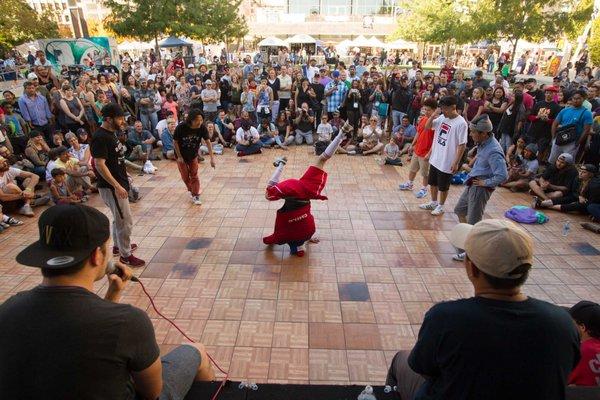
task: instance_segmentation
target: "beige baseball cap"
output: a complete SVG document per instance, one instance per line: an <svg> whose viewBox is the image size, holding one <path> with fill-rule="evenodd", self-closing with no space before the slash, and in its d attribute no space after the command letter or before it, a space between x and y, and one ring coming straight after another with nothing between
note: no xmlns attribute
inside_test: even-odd
<svg viewBox="0 0 600 400"><path fill-rule="evenodd" d="M449 238L451 243L458 248L464 249L468 258L476 265L478 269L491 276L504 279L518 279L522 277L522 273L511 273L518 267L524 264L533 265L533 241L530 235L510 221L497 219L485 219L474 225L460 223L452 229Z"/></svg>

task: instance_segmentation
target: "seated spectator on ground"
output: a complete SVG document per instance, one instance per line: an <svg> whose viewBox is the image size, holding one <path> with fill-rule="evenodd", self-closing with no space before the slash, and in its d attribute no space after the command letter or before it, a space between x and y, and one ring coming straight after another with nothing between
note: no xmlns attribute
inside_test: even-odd
<svg viewBox="0 0 600 400"><path fill-rule="evenodd" d="M321 121L317 128L317 140L315 144L315 154L320 155L327 147L331 142L333 131L333 127L328 122L328 115L324 113L321 117Z"/></svg>
<svg viewBox="0 0 600 400"><path fill-rule="evenodd" d="M226 142L225 147L230 147L234 139L235 133L235 127L233 122L224 110L219 110L218 115L214 122L219 131Z"/></svg>
<svg viewBox="0 0 600 400"><path fill-rule="evenodd" d="M249 121L243 121L241 127L237 130L236 135L236 140L237 144L236 146L237 156L241 157L253 154L262 153L261 149L262 145L260 141L260 137L257 129L252 126Z"/></svg>
<svg viewBox="0 0 600 400"><path fill-rule="evenodd" d="M558 158L553 165L549 165L541 176L529 182L529 186L534 195L538 197L540 200L544 200L561 197L573 191L574 186L577 182L577 177L578 173L573 164L574 160L570 153L563 153Z"/></svg>
<svg viewBox="0 0 600 400"><path fill-rule="evenodd" d="M404 115L401 120L401 124L393 128L393 136L396 142L401 150L401 155L408 153L410 145L413 141L416 134L416 129L414 125L410 124L410 120L408 115Z"/></svg>
<svg viewBox="0 0 600 400"><path fill-rule="evenodd" d="M90 139L87 130L84 128L79 128L76 133L80 144L90 144L89 141Z"/></svg>
<svg viewBox="0 0 600 400"><path fill-rule="evenodd" d="M403 166L402 162L400 158L400 150L398 145L394 137L391 137L388 144L384 148L385 164L390 165Z"/></svg>
<svg viewBox="0 0 600 400"><path fill-rule="evenodd" d="M9 167L8 163L4 158L0 158L0 203L3 214L10 214L14 212L30 217L35 216L32 207L46 204L50 199L47 197L35 198L35 187L40 179L37 174ZM16 178L24 179L21 186L17 183Z"/></svg>
<svg viewBox="0 0 600 400"><path fill-rule="evenodd" d="M335 110L332 114L333 118L331 119L330 123L333 129L333 135L337 135L337 133L345 123L345 122L340 116L340 112Z"/></svg>
<svg viewBox="0 0 600 400"><path fill-rule="evenodd" d="M580 350L581 358L578 364L571 373L568 380L568 385L585 386L600 386L600 369L598 366L598 360L600 360L600 305L596 303L588 301L581 301L570 308L569 312L576 324L581 338L581 343Z"/></svg>
<svg viewBox="0 0 600 400"><path fill-rule="evenodd" d="M27 136L29 132L29 125L24 120L21 115L15 112L12 105L7 103L3 105L4 111L4 115L2 112L2 108L0 108L0 126L6 126L7 130L6 134L13 148L12 151L16 154L23 154L27 144Z"/></svg>
<svg viewBox="0 0 600 400"><path fill-rule="evenodd" d="M505 158L508 164L510 165L512 159L520 157L522 158L527 144L525 138L520 135L515 144L511 145L506 153ZM539 152L539 146L538 149Z"/></svg>
<svg viewBox="0 0 600 400"><path fill-rule="evenodd" d="M234 130L237 135L237 132L242 125L243 122L245 121L253 125L253 123L249 112L243 110L242 112L241 110L240 116L234 120L233 125L234 123Z"/></svg>
<svg viewBox="0 0 600 400"><path fill-rule="evenodd" d="M517 155L511 157L508 163L509 168L508 171L509 175L508 180L501 185L501 186L509 189L514 192L527 190L530 186L530 182L535 178L539 167L539 163L537 159L537 144L531 143L526 146L522 157Z"/></svg>
<svg viewBox="0 0 600 400"><path fill-rule="evenodd" d="M177 120L174 116L173 112L171 111L167 111L166 110L164 119L162 119L156 124L155 131L153 134L157 139L158 140L162 140L162 135L167 126L168 123L170 118L175 120L177 124Z"/></svg>
<svg viewBox="0 0 600 400"><path fill-rule="evenodd" d="M128 140L135 146L140 145L147 159L151 160L156 159L152 154L153 146L157 139L148 131L143 128L142 122L139 120L135 122L133 129L129 131L128 136Z"/></svg>
<svg viewBox="0 0 600 400"><path fill-rule="evenodd" d="M313 111L309 109L308 103L302 103L302 107L298 110L296 119L294 120L295 134L295 142L298 146L304 142L309 145L312 145L314 140L313 138L314 116Z"/></svg>
<svg viewBox="0 0 600 400"><path fill-rule="evenodd" d="M132 274L130 269L119 262L114 262L118 273L109 273L106 293L102 299L94 292L94 282L105 279L109 262L112 258L110 243L110 226L108 218L98 210L81 205L59 205L47 209L38 220L39 240L17 254L17 261L21 264L41 269L43 280L41 285L10 297L0 307L0 364L11 368L0 368L0 389L4 398L59 399L115 399L119 398L140 399L183 399L194 380L214 380L214 374L203 344L188 344L177 347L161 359L151 320L145 312L128 304L119 304L119 300ZM24 326L29 328L26 336L23 330Z"/></svg>
<svg viewBox="0 0 600 400"><path fill-rule="evenodd" d="M60 168L55 168L51 171L52 179L50 186L50 191L52 200L56 204L71 204L80 203L84 201L87 201L87 197L81 195L81 191L79 195L73 193L69 187L66 181L66 174L64 170Z"/></svg>
<svg viewBox="0 0 600 400"><path fill-rule="evenodd" d="M124 162L126 166L134 169L138 171L139 175L143 175L143 166L147 159L147 155L143 150L141 145L137 145L128 140L128 135L126 131L119 131L117 134L117 138L120 144L123 148L122 152L124 157ZM138 164L133 161L140 161L141 165Z"/></svg>
<svg viewBox="0 0 600 400"><path fill-rule="evenodd" d="M93 171L87 166L80 166L77 158L71 156L71 155L66 147L63 146L56 149L57 158L54 164L54 168L59 168L64 170L67 176L66 181L69 186L69 189L74 193L79 194L83 192L87 193L92 187L91 182L91 178L95 176Z"/></svg>
<svg viewBox="0 0 600 400"><path fill-rule="evenodd" d="M533 196L532 207L550 208L562 212L579 212L584 214L588 214L587 207L593 204L600 205L600 179L597 175L598 169L595 165L589 164L585 164L580 167L576 190L561 197L541 200L536 196Z"/></svg>
<svg viewBox="0 0 600 400"><path fill-rule="evenodd" d="M64 136L62 132L60 131L55 131L52 136L52 142L50 147L53 148L64 146Z"/></svg>
<svg viewBox="0 0 600 400"><path fill-rule="evenodd" d="M271 147L276 145L280 148L287 149L287 147L282 141L278 131L274 124L270 122L270 118L266 117L261 119L261 123L257 129L260 136L260 140L263 147Z"/></svg>
<svg viewBox="0 0 600 400"><path fill-rule="evenodd" d="M5 146L0 146L0 156L7 160L10 167L11 167L30 172L33 172L34 166L29 160L25 158L23 154L17 155L13 153Z"/></svg>
<svg viewBox="0 0 600 400"><path fill-rule="evenodd" d="M366 126L362 129L362 141L357 145L360 149L363 156L379 153L383 149L384 145L380 140L383 134L382 129L378 125L378 117L370 117L370 124Z"/></svg>
<svg viewBox="0 0 600 400"><path fill-rule="evenodd" d="M173 136L175 131L176 125L175 119L172 116L167 118L167 122L166 126L161 133L162 151L163 156L168 159L176 160L176 155L175 153Z"/></svg>
<svg viewBox="0 0 600 400"><path fill-rule="evenodd" d="M25 150L25 154L27 158L34 166L33 172L38 175L42 180L45 177L46 165L50 159L48 154L50 150L44 139L42 132L34 130L30 131L30 137Z"/></svg>
<svg viewBox="0 0 600 400"><path fill-rule="evenodd" d="M225 141L218 130L218 129L214 123L210 121L206 123L209 139L211 143L214 154L221 155L223 154L224 145ZM209 154L209 150L207 145L203 144L200 147L200 153L204 155Z"/></svg>
<svg viewBox="0 0 600 400"><path fill-rule="evenodd" d="M85 143L81 144L78 138L73 132L68 132L65 137L67 143L71 146L68 150L70 155L78 160L80 167L85 167L90 170L91 162L91 155L89 145Z"/></svg>
<svg viewBox="0 0 600 400"><path fill-rule="evenodd" d="M450 241L455 247L466 249L465 270L475 292L475 297L438 303L426 313L420 329L417 342L411 352L401 351L394 357L385 384L396 387L401 399L480 399L493 400L524 399L533 400L564 399L568 375L579 361L579 334L566 310L523 294L521 290L534 263L533 241L529 234L511 222L504 220L488 219L473 225L459 224L451 232Z"/></svg>

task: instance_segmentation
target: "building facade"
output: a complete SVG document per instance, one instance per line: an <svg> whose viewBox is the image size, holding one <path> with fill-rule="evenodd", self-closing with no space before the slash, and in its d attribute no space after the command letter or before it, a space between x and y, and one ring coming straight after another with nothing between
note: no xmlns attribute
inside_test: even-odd
<svg viewBox="0 0 600 400"><path fill-rule="evenodd" d="M89 36L88 27L88 23L93 21L99 23L111 12L104 6L100 0L27 0L27 2L36 12L41 13L49 12L61 28L70 30L73 37L82 37Z"/></svg>
<svg viewBox="0 0 600 400"><path fill-rule="evenodd" d="M375 36L381 39L394 32L397 26L395 20L398 9L396 0L245 0L242 6L242 12L248 21L250 36L263 37L274 35L282 38L301 33L309 34L314 37L326 41L339 41L362 35L370 37Z"/></svg>

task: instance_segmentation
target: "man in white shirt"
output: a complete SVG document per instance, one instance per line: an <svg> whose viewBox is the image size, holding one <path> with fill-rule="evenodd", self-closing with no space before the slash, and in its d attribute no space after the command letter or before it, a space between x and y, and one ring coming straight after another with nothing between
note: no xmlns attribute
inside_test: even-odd
<svg viewBox="0 0 600 400"><path fill-rule="evenodd" d="M316 66L316 59L312 58L309 62L309 66L307 66L306 71L306 76L309 81L309 82L313 82L314 75L319 72L319 70Z"/></svg>
<svg viewBox="0 0 600 400"><path fill-rule="evenodd" d="M431 201L419 206L422 210L431 210L432 215L436 216L444 213L444 207L452 177L459 169L461 159L466 147L468 136L468 126L463 117L457 113L457 100L455 96L445 96L439 102L439 107L426 123L425 130L434 129L433 143L429 153L425 158L429 160L430 165L428 181L431 190Z"/></svg>
<svg viewBox="0 0 600 400"><path fill-rule="evenodd" d="M263 152L261 150L262 145L260 141L260 136L256 128L252 126L249 121L244 120L241 124L241 126L236 132L236 140L237 144L236 146L237 156L240 157Z"/></svg>
<svg viewBox="0 0 600 400"><path fill-rule="evenodd" d="M279 110L285 110L290 102L290 98L292 97L292 78L287 72L287 67L283 66L281 69L281 74L278 76L279 80L279 90L277 93L279 97Z"/></svg>

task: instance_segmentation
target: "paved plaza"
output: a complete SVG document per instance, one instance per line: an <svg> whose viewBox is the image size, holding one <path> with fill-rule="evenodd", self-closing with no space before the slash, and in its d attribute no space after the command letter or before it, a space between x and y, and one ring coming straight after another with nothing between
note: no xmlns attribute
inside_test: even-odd
<svg viewBox="0 0 600 400"><path fill-rule="evenodd" d="M200 172L203 206L192 206L174 162L159 161L157 174L134 178L144 198L131 206L134 214L134 242L141 246L135 255L148 261L147 267L135 271L154 297L158 308L192 337L203 342L222 367L230 369L230 379L260 382L320 383L383 383L390 360L398 349L411 349L425 312L436 302L473 295L462 264L451 260L454 250L446 236L458 220L451 211L462 189L453 185L444 217L433 217L417 208L420 201L411 193L398 191L398 184L406 179L408 167L379 166L374 157L336 155L327 165L329 178L325 193L330 201L312 201L320 244L310 244L305 258L292 257L284 246L266 247L260 238L272 232L276 211L283 203L264 200L264 187L273 170L272 161L282 150L265 150L262 155L240 159L229 150L218 158L216 171L203 162ZM524 291L531 296L561 305L571 305L582 299L600 302L600 237L580 228L581 217L550 212L548 224L525 227L535 239L536 262ZM17 265L15 255L38 237L35 217L23 226L9 229L0 236L0 303L19 291L30 289L42 280L38 270ZM130 283L122 300L148 311L163 353L185 341L179 333L154 312L138 284ZM511 205L530 203L530 196L499 189L492 195L485 218L500 218ZM289 159L282 178L299 177L312 159L312 148L301 146L284 153ZM110 214L98 195L91 196L90 205ZM567 217L573 224L569 236L562 237L562 226ZM101 295L106 288L106 278L95 285Z"/></svg>

